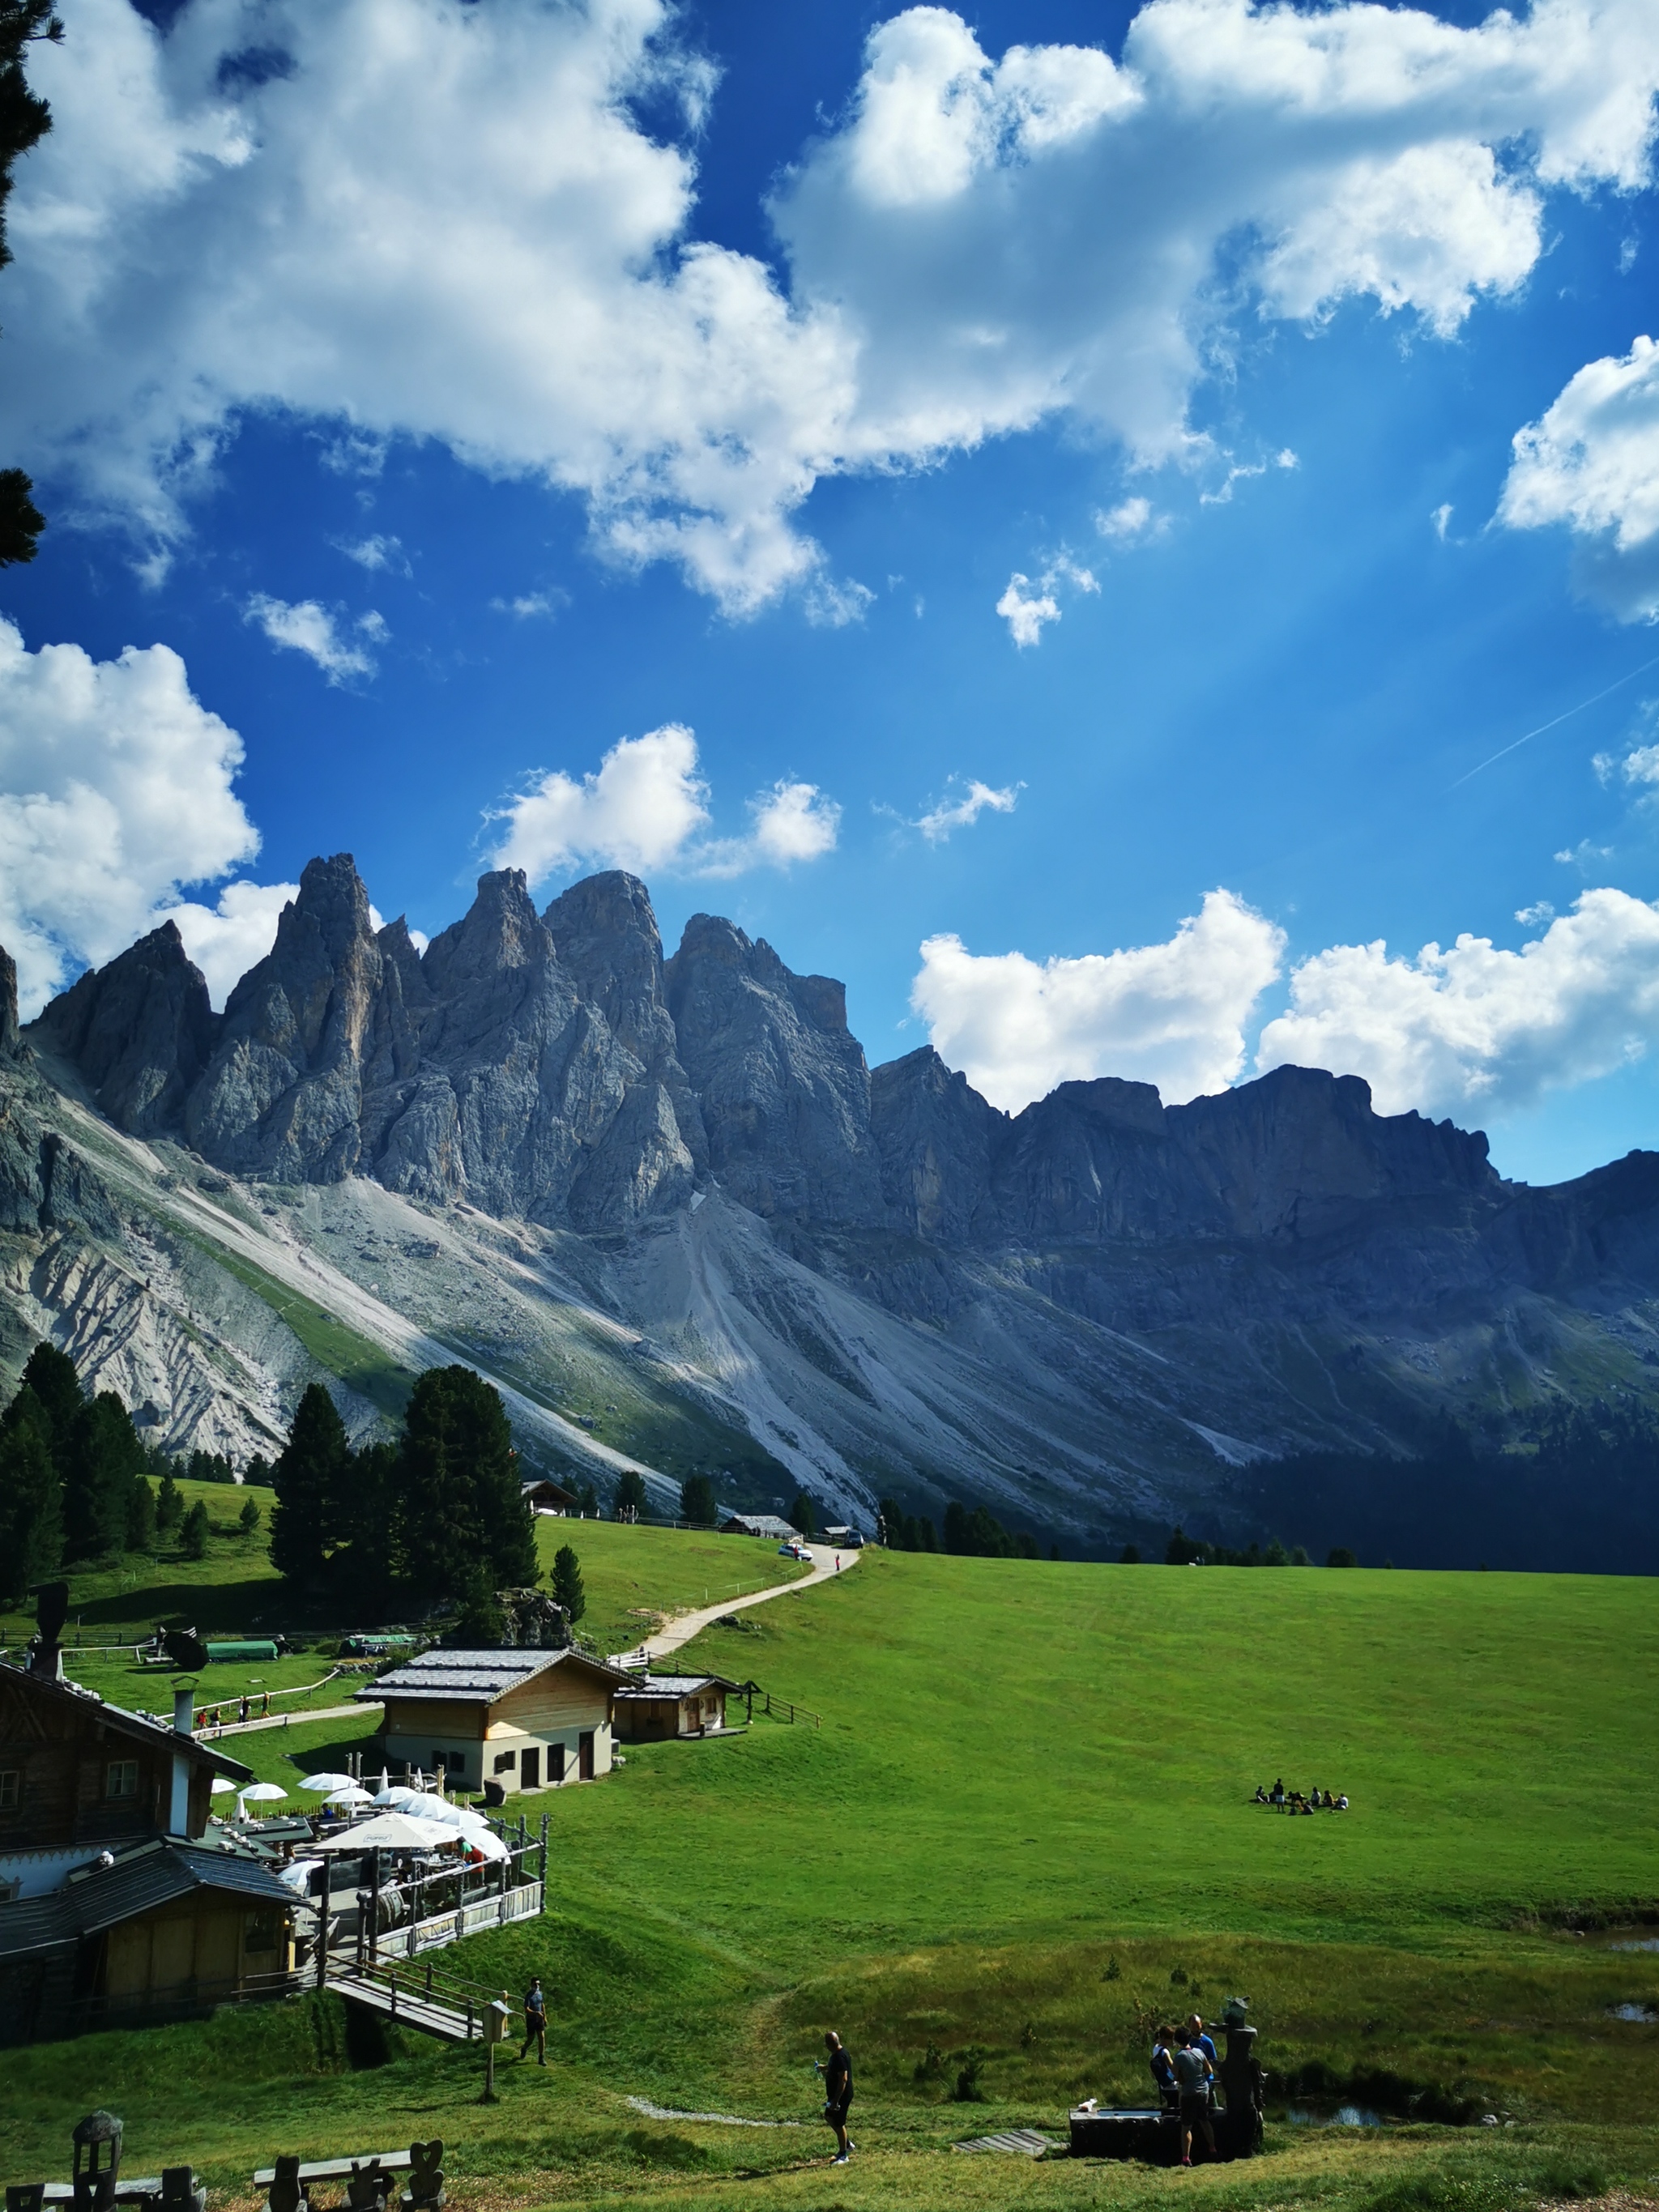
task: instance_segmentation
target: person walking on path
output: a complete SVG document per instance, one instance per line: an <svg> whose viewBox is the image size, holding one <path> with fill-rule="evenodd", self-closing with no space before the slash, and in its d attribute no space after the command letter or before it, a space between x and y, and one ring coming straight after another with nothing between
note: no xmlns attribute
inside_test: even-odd
<svg viewBox="0 0 1659 2212"><path fill-rule="evenodd" d="M545 2000L538 1977L533 1977L523 2004L526 2035L520 2055L521 2063L526 2058L532 2041L538 2045L538 2063L546 2066L546 2009Z"/></svg>
<svg viewBox="0 0 1659 2212"><path fill-rule="evenodd" d="M1191 2166L1194 2134L1201 2133L1210 2158L1215 2157L1215 2142L1210 2118L1208 2083L1216 2071L1202 2046L1194 2041L1180 2045L1172 2054L1180 2100L1181 2166Z"/></svg>
<svg viewBox="0 0 1659 2212"><path fill-rule="evenodd" d="M826 2092L823 2117L836 2136L838 2148L832 2163L847 2165L852 2148L848 2131L848 2115L854 2092L850 2058L836 2031L827 2031L823 2039L830 2056L823 2066Z"/></svg>

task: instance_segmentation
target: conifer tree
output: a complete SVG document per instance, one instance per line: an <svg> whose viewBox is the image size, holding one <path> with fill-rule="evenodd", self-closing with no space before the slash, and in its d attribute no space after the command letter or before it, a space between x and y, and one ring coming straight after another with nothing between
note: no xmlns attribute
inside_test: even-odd
<svg viewBox="0 0 1659 2212"><path fill-rule="evenodd" d="M76 1425L85 1402L73 1361L47 1340L37 1341L24 1368L21 1384L31 1390L47 1421L49 1445L61 1480L68 1481Z"/></svg>
<svg viewBox="0 0 1659 2212"><path fill-rule="evenodd" d="M560 1547L556 1554L553 1571L553 1597L564 1611L572 1626L582 1617L586 1608L585 1591L577 1553L568 1544Z"/></svg>
<svg viewBox="0 0 1659 2212"><path fill-rule="evenodd" d="M164 1536L175 1533L182 1520L185 1508L170 1463L162 1472L156 1503L155 1525L159 1534Z"/></svg>
<svg viewBox="0 0 1659 2212"><path fill-rule="evenodd" d="M648 1499L642 1477L634 1468L624 1469L618 1480L613 1502L613 1514L618 1520L642 1516L648 1510Z"/></svg>
<svg viewBox="0 0 1659 2212"><path fill-rule="evenodd" d="M398 1565L416 1593L439 1595L464 1589L481 1571L495 1588L533 1583L538 1577L531 1517L520 1492L518 1459L500 1395L470 1370L459 1365L426 1372L417 1381L408 1407L398 1471L396 1508Z"/></svg>
<svg viewBox="0 0 1659 2212"><path fill-rule="evenodd" d="M301 1398L288 1444L276 1462L269 1552L272 1564L283 1576L304 1584L320 1577L337 1535L351 1468L351 1455L344 1426L326 1388L313 1382Z"/></svg>
<svg viewBox="0 0 1659 2212"><path fill-rule="evenodd" d="M0 1587L14 1603L24 1599L32 1583L53 1575L62 1557L62 1488L52 1447L52 1427L46 1411L30 1387L23 1386L0 1419Z"/></svg>
<svg viewBox="0 0 1659 2212"><path fill-rule="evenodd" d="M204 1501L198 1499L186 1510L179 1528L179 1549L183 1557L191 1560L199 1560L206 1556L210 1526L208 1510Z"/></svg>
<svg viewBox="0 0 1659 2212"><path fill-rule="evenodd" d="M157 1533L156 1504L155 1494L146 1476L141 1474L135 1480L130 1501L125 1542L128 1552L149 1553L155 1548Z"/></svg>
<svg viewBox="0 0 1659 2212"><path fill-rule="evenodd" d="M134 1508L136 1486L142 1480L144 1460L143 1447L125 1405L113 1393L105 1392L77 1410L69 1440L64 1490L65 1556L71 1559L100 1557L125 1549Z"/></svg>
<svg viewBox="0 0 1659 2212"><path fill-rule="evenodd" d="M681 1487L681 1516L694 1525L709 1525L714 1522L718 1511L712 1480L706 1474L693 1474L684 1480Z"/></svg>

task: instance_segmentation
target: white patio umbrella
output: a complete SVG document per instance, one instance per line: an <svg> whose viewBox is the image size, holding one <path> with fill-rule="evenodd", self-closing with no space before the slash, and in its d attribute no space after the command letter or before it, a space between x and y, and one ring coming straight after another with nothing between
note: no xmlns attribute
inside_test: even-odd
<svg viewBox="0 0 1659 2212"><path fill-rule="evenodd" d="M374 1802L369 1793L355 1782L330 1792L328 1802L334 1804L350 1806L368 1804Z"/></svg>
<svg viewBox="0 0 1659 2212"><path fill-rule="evenodd" d="M374 1803L394 1808L416 1812L419 1817L427 1817L426 1808L438 1805L439 1801L430 1795L405 1785L382 1786L374 1795L373 1800Z"/></svg>
<svg viewBox="0 0 1659 2212"><path fill-rule="evenodd" d="M323 1771L305 1778L298 1786L303 1790L331 1796L339 1791L357 1787L356 1778L343 1772Z"/></svg>
<svg viewBox="0 0 1659 2212"><path fill-rule="evenodd" d="M507 1861L512 1855L507 1844L486 1827L477 1830L468 1827L459 1831L460 1840L469 1850L475 1850L487 1861Z"/></svg>
<svg viewBox="0 0 1659 2212"><path fill-rule="evenodd" d="M239 1791L239 1801L245 1802L274 1802L286 1800L288 1794L282 1787L271 1783L253 1783Z"/></svg>
<svg viewBox="0 0 1659 2212"><path fill-rule="evenodd" d="M404 1850L434 1847L463 1840L458 1832L440 1823L421 1820L400 1812L390 1811L361 1823L336 1836L320 1840L313 1848L323 1852L349 1850L358 1852L370 1849Z"/></svg>

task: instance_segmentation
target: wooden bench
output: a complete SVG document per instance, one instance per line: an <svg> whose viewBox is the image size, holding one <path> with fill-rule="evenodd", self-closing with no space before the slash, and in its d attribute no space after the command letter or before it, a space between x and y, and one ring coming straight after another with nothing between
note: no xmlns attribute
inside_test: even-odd
<svg viewBox="0 0 1659 2212"><path fill-rule="evenodd" d="M349 2180L355 2171L366 2172L372 2165L385 2172L408 2172L411 2166L411 2154L407 2149L378 2154L363 2154L328 2160L301 2162L298 2177L301 2182ZM276 2179L276 2167L257 2170L252 2178L256 2186L269 2187Z"/></svg>

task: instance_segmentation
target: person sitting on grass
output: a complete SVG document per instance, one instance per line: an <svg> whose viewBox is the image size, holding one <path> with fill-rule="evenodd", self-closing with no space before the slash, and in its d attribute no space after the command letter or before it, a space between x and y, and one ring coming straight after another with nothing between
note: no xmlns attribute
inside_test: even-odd
<svg viewBox="0 0 1659 2212"><path fill-rule="evenodd" d="M1173 2055L1178 2091L1182 2166L1191 2166L1194 2135L1201 2135L1211 2159L1215 2156L1215 2142L1210 2118L1208 2086L1215 2070L1208 2056L1199 2044L1188 2043L1177 2048Z"/></svg>
<svg viewBox="0 0 1659 2212"><path fill-rule="evenodd" d="M1346 1794L1342 1794L1338 1798L1335 1809L1345 1811L1349 1808L1349 1799Z"/></svg>
<svg viewBox="0 0 1659 2212"><path fill-rule="evenodd" d="M1255 1795L1254 1802L1261 1805L1267 1805L1270 1802L1267 1793L1261 1785L1257 1785Z"/></svg>

